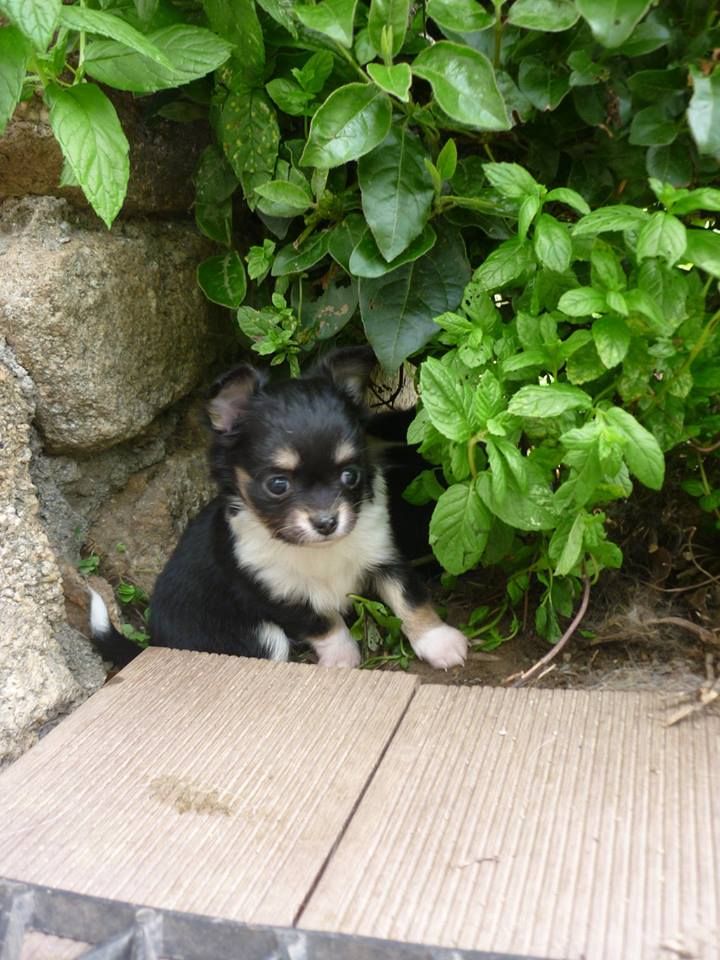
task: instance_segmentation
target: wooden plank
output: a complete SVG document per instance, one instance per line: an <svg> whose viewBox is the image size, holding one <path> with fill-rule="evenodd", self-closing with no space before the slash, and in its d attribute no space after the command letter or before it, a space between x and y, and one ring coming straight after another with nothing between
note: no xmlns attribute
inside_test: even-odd
<svg viewBox="0 0 720 960"><path fill-rule="evenodd" d="M659 694L550 690L457 689L425 686L418 691L338 848L299 919L299 926L446 946L582 960L655 960L680 956L709 960L720 958L720 716L707 714L668 728L663 721L668 712Z"/></svg>
<svg viewBox="0 0 720 960"><path fill-rule="evenodd" d="M291 924L414 693L416 679L402 674L340 670L150 648L0 777L0 876L148 905L259 923Z"/></svg>

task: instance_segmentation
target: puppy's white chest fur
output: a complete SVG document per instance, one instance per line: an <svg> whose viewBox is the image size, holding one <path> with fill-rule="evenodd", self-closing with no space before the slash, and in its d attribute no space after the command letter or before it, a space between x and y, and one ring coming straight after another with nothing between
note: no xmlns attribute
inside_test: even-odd
<svg viewBox="0 0 720 960"><path fill-rule="evenodd" d="M394 559L395 555L389 521L384 480L379 474L374 481L374 500L362 505L354 528L346 537L324 544L293 545L273 538L263 524L250 510L245 509L229 519L234 538L234 552L238 564L258 578L275 598L298 603L307 603L320 613L343 610L349 606L348 594L357 592L370 571Z"/></svg>

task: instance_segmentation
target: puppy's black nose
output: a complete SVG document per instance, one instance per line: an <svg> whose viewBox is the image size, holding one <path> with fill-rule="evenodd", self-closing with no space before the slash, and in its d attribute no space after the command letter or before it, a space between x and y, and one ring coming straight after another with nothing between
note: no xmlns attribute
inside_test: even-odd
<svg viewBox="0 0 720 960"><path fill-rule="evenodd" d="M314 528L321 534L326 536L331 534L336 530L338 523L337 515L331 514L318 514L311 517L311 522Z"/></svg>

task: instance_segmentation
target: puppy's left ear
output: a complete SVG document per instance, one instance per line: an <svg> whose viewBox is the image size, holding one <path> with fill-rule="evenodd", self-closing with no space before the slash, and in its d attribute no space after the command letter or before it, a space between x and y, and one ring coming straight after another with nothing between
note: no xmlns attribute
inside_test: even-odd
<svg viewBox="0 0 720 960"><path fill-rule="evenodd" d="M244 416L250 399L266 382L265 375L249 365L241 365L226 373L216 381L211 390L211 398L207 407L208 413L213 429L221 433L229 432Z"/></svg>
<svg viewBox="0 0 720 960"><path fill-rule="evenodd" d="M333 350L320 359L311 370L311 375L327 376L358 405L365 405L366 393L371 373L377 364L377 360L370 346L340 348Z"/></svg>

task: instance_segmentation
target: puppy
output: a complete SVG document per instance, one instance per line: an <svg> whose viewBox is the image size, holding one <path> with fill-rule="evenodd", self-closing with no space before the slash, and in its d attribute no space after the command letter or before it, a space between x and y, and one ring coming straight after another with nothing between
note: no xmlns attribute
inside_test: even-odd
<svg viewBox="0 0 720 960"><path fill-rule="evenodd" d="M153 645L286 661L295 647L309 643L323 667L358 667L361 653L342 616L350 607L349 594L372 591L395 611L417 656L440 669L463 664L468 643L461 632L441 621L428 601L426 589L396 548L391 529L384 473L370 450L366 430L368 415L363 399L375 357L362 347L335 350L298 379L271 383L263 373L246 364L229 372L217 382L207 410L212 427L211 466L220 494L189 524L155 586L150 606L150 631ZM139 650L112 627L100 597L92 596L91 625L94 643L117 663L127 663Z"/></svg>

